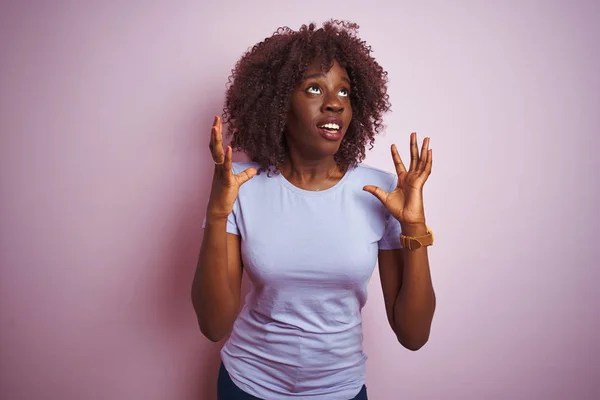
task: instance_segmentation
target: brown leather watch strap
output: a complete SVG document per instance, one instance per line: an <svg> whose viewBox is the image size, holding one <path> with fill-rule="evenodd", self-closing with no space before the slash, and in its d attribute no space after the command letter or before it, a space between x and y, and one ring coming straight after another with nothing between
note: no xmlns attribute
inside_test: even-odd
<svg viewBox="0 0 600 400"><path fill-rule="evenodd" d="M407 236L400 234L400 241L403 248L410 250L415 250L424 247L433 245L434 240L433 233L429 227L427 227L427 234L423 236L417 237Z"/></svg>

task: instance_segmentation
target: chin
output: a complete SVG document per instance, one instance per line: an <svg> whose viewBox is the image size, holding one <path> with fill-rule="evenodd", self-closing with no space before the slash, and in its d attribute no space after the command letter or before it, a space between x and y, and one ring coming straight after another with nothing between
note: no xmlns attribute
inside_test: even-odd
<svg viewBox="0 0 600 400"><path fill-rule="evenodd" d="M340 141L336 143L332 143L328 146L324 146L317 151L322 155L322 158L334 156L336 154L337 154L341 146L341 141Z"/></svg>

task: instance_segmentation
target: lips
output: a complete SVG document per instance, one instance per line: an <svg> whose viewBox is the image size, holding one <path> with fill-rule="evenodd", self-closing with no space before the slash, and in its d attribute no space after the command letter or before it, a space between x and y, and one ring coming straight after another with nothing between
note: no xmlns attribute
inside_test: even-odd
<svg viewBox="0 0 600 400"><path fill-rule="evenodd" d="M317 123L317 129L320 134L326 139L331 140L338 140L342 137L343 133L343 122L340 118L329 117Z"/></svg>

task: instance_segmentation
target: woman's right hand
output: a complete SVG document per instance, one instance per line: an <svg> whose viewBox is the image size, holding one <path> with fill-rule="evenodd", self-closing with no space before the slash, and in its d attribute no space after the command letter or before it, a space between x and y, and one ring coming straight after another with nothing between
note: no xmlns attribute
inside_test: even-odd
<svg viewBox="0 0 600 400"><path fill-rule="evenodd" d="M234 203L237 197L240 186L252 178L258 171L254 168L248 168L238 174L234 174L232 170L232 148L229 146L224 150L222 140L222 124L220 119L217 115L214 120L211 132L211 137L209 146L215 166L211 192L207 212L207 219L212 219L227 218L232 211Z"/></svg>

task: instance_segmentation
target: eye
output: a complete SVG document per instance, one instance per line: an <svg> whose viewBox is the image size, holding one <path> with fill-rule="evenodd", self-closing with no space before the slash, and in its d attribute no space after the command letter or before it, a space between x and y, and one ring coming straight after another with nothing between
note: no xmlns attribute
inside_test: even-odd
<svg viewBox="0 0 600 400"><path fill-rule="evenodd" d="M315 94L319 94L321 93L321 89L317 86L316 85L312 85L308 87L306 91L309 93Z"/></svg>
<svg viewBox="0 0 600 400"><path fill-rule="evenodd" d="M340 89L339 94L340 96L345 97L349 96L349 90L345 88L341 88L343 89Z"/></svg>

